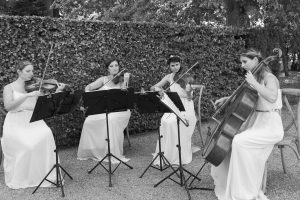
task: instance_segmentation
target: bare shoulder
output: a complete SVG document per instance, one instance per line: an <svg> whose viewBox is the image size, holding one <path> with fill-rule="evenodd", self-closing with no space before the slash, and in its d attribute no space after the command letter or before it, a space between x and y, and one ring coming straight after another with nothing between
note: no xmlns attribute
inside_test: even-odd
<svg viewBox="0 0 300 200"><path fill-rule="evenodd" d="M270 85L268 84L277 85L275 86L279 87L279 81L275 75L271 73L267 72L264 78L265 85Z"/></svg>
<svg viewBox="0 0 300 200"><path fill-rule="evenodd" d="M12 84L14 83L10 83L10 84L5 85L3 89L3 92L7 92L12 91L12 86L13 88Z"/></svg>

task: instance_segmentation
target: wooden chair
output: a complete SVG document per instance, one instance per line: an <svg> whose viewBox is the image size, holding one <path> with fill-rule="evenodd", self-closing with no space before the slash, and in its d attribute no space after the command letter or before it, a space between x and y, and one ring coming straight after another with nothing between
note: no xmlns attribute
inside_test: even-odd
<svg viewBox="0 0 300 200"><path fill-rule="evenodd" d="M130 137L129 132L129 130L128 126L130 125L127 125L126 129L124 131L126 135L129 147L131 147Z"/></svg>
<svg viewBox="0 0 300 200"><path fill-rule="evenodd" d="M4 98L0 97L0 116L1 114L0 119L0 165L2 164L3 156L2 148L1 144L1 140L3 135L3 128L4 120L6 115L6 111L4 110L3 103L3 99Z"/></svg>
<svg viewBox="0 0 300 200"><path fill-rule="evenodd" d="M197 130L199 134L200 139L201 147L202 149L204 146L204 140L205 142L204 135L202 133L201 128L202 124L201 123L201 104L202 94L205 87L204 85L194 85L197 90L196 91L193 99L195 107L195 112L197 120L196 127Z"/></svg>
<svg viewBox="0 0 300 200"><path fill-rule="evenodd" d="M288 113L291 118L291 121L286 126L284 123L284 132L285 134L283 140L277 143L276 146L280 149L282 165L284 173L286 174L287 172L284 157L283 151L284 147L289 147L295 154L298 160L300 160L300 148L299 144L300 138L300 126L299 128L300 122L300 98L298 98L298 101L297 110L295 114L288 100L287 95L298 96L300 97L300 89L298 89L298 93L299 94L293 92L297 91L297 90L291 89L293 90L286 88L288 89L282 89L283 97L283 101ZM294 127L294 129L293 130L290 128Z"/></svg>
<svg viewBox="0 0 300 200"><path fill-rule="evenodd" d="M299 144L300 138L300 98L298 98L298 102L296 114L297 117L295 117L295 114L288 100L287 95L295 96L300 97L300 89L283 88L282 91L283 108L282 112L288 112L289 116L292 120L287 124L289 125L284 124L284 137L282 141L278 142L275 146L276 146L280 149L282 166L283 167L283 171L285 174L287 173L285 161L284 157L284 153L283 151L284 147L288 147L294 152L297 159L300 160L300 148ZM267 167L265 167L265 170L262 185L262 190L266 193L267 177ZM292 131L291 129L292 127L296 128Z"/></svg>

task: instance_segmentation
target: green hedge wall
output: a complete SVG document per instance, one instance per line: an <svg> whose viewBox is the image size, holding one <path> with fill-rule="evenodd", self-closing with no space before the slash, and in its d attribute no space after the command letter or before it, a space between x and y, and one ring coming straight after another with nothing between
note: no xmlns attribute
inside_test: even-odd
<svg viewBox="0 0 300 200"><path fill-rule="evenodd" d="M230 94L238 85L242 78L237 53L244 47L245 41L239 35L246 34L241 31L227 28L215 28L208 26L179 26L154 23L100 22L67 20L35 17L2 17L0 19L0 60L1 88L16 78L15 67L18 60L27 59L32 61L35 65L35 74L40 77L45 66L51 42L55 43L54 52L51 56L46 78L55 78L60 82L71 84L76 89L82 89L89 83L107 73L102 62L106 57L112 55L120 58L121 66L129 70L134 76L130 81L130 85L138 92L142 87L147 90L161 79L169 70L165 60L170 54L177 53L183 58L183 65L187 68L197 61L201 63L191 72L197 75L197 81L205 85L202 108L202 118L208 118L214 112L210 100L214 100L219 97ZM84 119L82 112L77 109L73 113L52 120L48 120L53 130L58 130L59 138L59 145L74 145L78 143L81 129ZM157 119L161 116L155 115L142 115L133 110L129 128L132 134L157 128Z"/></svg>

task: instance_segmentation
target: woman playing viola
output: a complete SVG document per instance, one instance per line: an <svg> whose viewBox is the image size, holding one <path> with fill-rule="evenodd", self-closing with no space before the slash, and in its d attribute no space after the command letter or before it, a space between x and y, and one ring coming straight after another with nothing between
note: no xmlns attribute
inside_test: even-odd
<svg viewBox="0 0 300 200"><path fill-rule="evenodd" d="M221 200L234 200L238 199L247 200L266 200L267 198L264 194L261 189L264 171L267 160L272 150L274 145L282 139L284 133L280 114L280 110L282 106L281 97L281 92L278 79L272 74L270 68L266 65L261 68L258 73L254 76L251 72L259 63L262 59L261 54L253 49L244 52L240 55L241 67L248 71L246 75L246 81L257 91L259 95L254 113L244 125L240 133L235 136L232 143L231 151L221 164L217 167L212 166L211 173L214 180L216 197ZM227 97L216 100L216 104L221 104L225 102Z"/></svg>
<svg viewBox="0 0 300 200"><path fill-rule="evenodd" d="M192 147L191 140L197 120L195 115L194 106L192 99L192 89L190 84L180 86L182 85L173 82L179 78L179 74L182 70L180 57L176 56L170 56L167 62L170 68L171 73L166 75L160 82L151 87L151 90L162 91L162 87L168 83L171 84L170 90L173 92L177 92L184 106L185 111L180 113L188 120L189 126L187 127L180 121L180 133L182 161L182 164L189 164L192 160ZM163 137L161 138L162 151L167 159L171 164L179 164L178 148L176 146L178 143L177 130L177 119L175 114L166 113L162 116L161 121L160 132ZM159 148L157 143L156 150L154 156L159 152ZM158 165L160 160L155 160L154 164Z"/></svg>
<svg viewBox="0 0 300 200"><path fill-rule="evenodd" d="M40 91L26 92L25 87L25 81L30 80L33 76L33 64L28 61L21 61L17 68L18 79L13 82L5 86L3 91L4 107L8 112L5 119L3 127L3 137L1 141L2 142L4 157L4 164L5 182L7 186L13 189L32 187L37 186L52 168L55 163L55 145L51 129L46 124L43 120L29 123L38 96L42 94ZM49 180L55 181L56 177L55 170L49 177ZM47 187L52 184L46 181L42 183L42 187ZM58 90L63 89L60 86Z"/></svg>
<svg viewBox="0 0 300 200"><path fill-rule="evenodd" d="M101 160L107 153L107 141L106 114L99 114L95 115L91 115L86 118L83 126L77 155L79 160L93 159L94 160ZM120 159L124 162L126 162L130 159L125 158L123 154L123 146L124 136L123 132L128 124L131 113L129 109L127 111L108 113L110 141L111 153ZM125 87L126 83L121 81L120 77L113 78L119 73L120 68L118 59L113 58L109 58L105 64L105 66L108 72L108 76L103 76L99 78L95 81L86 86L85 91L90 92L94 90L101 90L120 89ZM120 162L112 157L112 163L118 163Z"/></svg>

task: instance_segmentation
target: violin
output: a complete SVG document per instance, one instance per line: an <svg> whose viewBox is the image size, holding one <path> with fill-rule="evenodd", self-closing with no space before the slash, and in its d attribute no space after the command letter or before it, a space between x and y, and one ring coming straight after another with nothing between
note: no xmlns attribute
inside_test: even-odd
<svg viewBox="0 0 300 200"><path fill-rule="evenodd" d="M193 76L188 73L185 74L178 79L177 82L181 87L181 88L186 89L186 87L188 84L192 85L195 81L195 80L194 76Z"/></svg>
<svg viewBox="0 0 300 200"><path fill-rule="evenodd" d="M30 80L26 81L25 82L25 91L30 92L34 91L39 90L43 91L43 93L48 93L52 90L56 90L59 85L58 81L54 79L42 80L41 78L35 77ZM68 90L69 86L69 85L66 84L64 88L64 90Z"/></svg>

